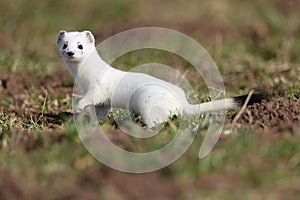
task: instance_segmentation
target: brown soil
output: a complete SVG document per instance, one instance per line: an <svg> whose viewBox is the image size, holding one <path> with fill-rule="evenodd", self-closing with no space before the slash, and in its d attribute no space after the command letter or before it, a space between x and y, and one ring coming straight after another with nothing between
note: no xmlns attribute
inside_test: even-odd
<svg viewBox="0 0 300 200"><path fill-rule="evenodd" d="M242 125L258 125L264 128L277 127L298 122L300 121L300 103L298 99L294 100L279 99L277 100L273 100L267 101L263 100L260 104L255 104L248 107L243 113L237 122Z"/></svg>
<svg viewBox="0 0 300 200"><path fill-rule="evenodd" d="M226 183L227 179L235 180L235 175L231 174L225 174L213 176L209 175L194 179L184 180L180 182L171 180L160 174L163 171L146 174L139 174L135 175L118 172L103 166L98 167L93 167L82 172L75 178L55 177L52 184L56 186L46 187L38 183L27 184L27 181L19 174L14 174L12 171L4 169L0 171L0 199L38 199L43 196L47 199L98 199L99 195L104 196L108 199L181 199L183 195L194 192L199 188L210 190L212 188L234 190L236 186ZM65 81L70 78L67 72L56 72L51 76L47 76L42 78L32 77L26 72L18 72L17 75L4 72L0 74L0 101L7 99L10 103L9 107L1 106L0 111L13 118L20 121L20 123L34 119L39 125L48 127L49 132L40 132L38 133L27 131L21 128L18 131L22 136L18 143L17 147L30 151L43 146L43 140L46 138L51 143L61 142L69 139L66 135L55 129L57 126L61 126L64 122L64 118L71 118L71 113L66 110L62 110L53 103L60 95L60 98L71 94L73 85L71 81ZM293 131L294 124L299 122L300 118L300 104L299 100L294 100L278 99L249 106L237 122L242 126L247 126L256 125L266 128L276 128L274 132L279 132L286 131L290 133ZM41 107L45 101L44 97L47 92L48 99L49 111L46 113L41 113ZM33 101L28 101L26 97L26 93L42 95L40 99ZM51 193L51 187L61 187L65 189L60 194L55 194ZM111 138L116 143L123 143L124 138ZM242 184L241 180L235 184ZM119 139L122 141L115 141Z"/></svg>
<svg viewBox="0 0 300 200"><path fill-rule="evenodd" d="M57 72L52 75L44 76L42 74L38 73L33 74L27 71L23 71L18 71L13 73L6 71L1 71L0 76L0 100L7 98L13 97L14 99L27 92L32 92L37 91L41 93L42 92L38 90L46 90L52 95L56 95L67 92L72 93L73 81L71 77L67 71L61 71Z"/></svg>
<svg viewBox="0 0 300 200"><path fill-rule="evenodd" d="M1 71L0 76L0 105L1 103L0 111L14 120L16 128L21 128L17 125L35 123L40 126L47 126L47 128L54 128L61 125L66 117L63 116L70 116L71 114L67 108L70 103L70 96L72 92L73 82L67 71L58 72L50 76L43 76L39 73L35 74L31 74L26 71L19 71L14 73L10 73L6 71Z"/></svg>
<svg viewBox="0 0 300 200"><path fill-rule="evenodd" d="M61 106L57 105L58 98L63 99L65 98L64 103L69 105L71 100L70 96L72 92L73 84L72 79L67 71L59 71L50 76L42 76L38 74L33 75L25 71L21 71L14 73L9 73L3 70L0 75L0 101L5 100L9 100L9 106L1 106L0 111L3 112L9 116L18 120L28 121L33 120L39 125L46 126L50 129L62 125L65 119L72 117L67 105L62 111ZM241 116L237 123L243 126L257 125L263 128L279 127L299 122L300 118L300 103L298 99L294 100L285 99L281 98L276 100L264 101L259 104L255 104L248 107ZM43 113L41 109L46 100L47 100L48 111ZM28 94L31 96L37 95L37 99L28 99Z"/></svg>

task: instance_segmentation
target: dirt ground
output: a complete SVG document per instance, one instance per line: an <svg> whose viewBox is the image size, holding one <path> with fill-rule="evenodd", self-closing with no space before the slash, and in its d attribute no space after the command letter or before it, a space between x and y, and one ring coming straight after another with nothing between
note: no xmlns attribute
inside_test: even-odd
<svg viewBox="0 0 300 200"><path fill-rule="evenodd" d="M71 116L70 110L62 112L54 107L52 111L48 114L42 114L38 107L30 104L26 98L25 90L31 91L33 93L39 93L47 90L47 96L51 96L51 100L56 98L58 94L72 94L73 81L67 71L62 71L58 72L53 75L40 78L38 74L34 80L26 71L24 71L14 74L10 74L3 71L0 75L0 99L6 98L10 99L10 106L4 109L5 112L10 113L14 113L18 116L24 115L24 109L32 112L34 116L38 117L47 124L59 125L63 122L62 115ZM300 104L299 99L270 98L270 99L248 106L246 110L242 114L238 121L239 124L244 125L258 125L263 128L267 128L284 126L287 124L291 124L299 122L300 118ZM231 116L233 120L235 115Z"/></svg>
<svg viewBox="0 0 300 200"><path fill-rule="evenodd" d="M243 125L258 125L263 128L267 128L276 127L286 126L287 124L291 124L296 123L300 121L300 103L298 99L293 100L289 99L284 99L280 99L267 101L263 101L259 104L250 105L241 116L237 122Z"/></svg>
<svg viewBox="0 0 300 200"><path fill-rule="evenodd" d="M93 167L81 174L75 184L67 180L56 179L54 184L60 184L65 188L64 193L60 194L60 199L98 199L99 193L109 199L181 199L181 195L191 188L196 186L210 190L209 188L234 190L234 185L228 183L225 178L234 178L234 174L230 174L222 175L223 179L212 178L211 176L204 176L197 180L191 180L176 182L165 178L158 173L154 173L139 175L131 175L113 170L106 167L97 168ZM28 103L24 93L25 89L35 92L34 86L41 88L46 87L50 97L62 92L66 94L72 92L72 85L65 84L63 80L68 79L68 72L61 72L45 78L32 84L25 72L19 72L18 76L14 76L4 73L0 74L1 90L1 98L5 97L10 99L10 106L4 109L4 112L21 120L23 116L24 104L30 109L31 114L40 120L40 122L52 127L60 126L63 122L62 115L64 114L54 107L51 114L41 114L41 111L35 106ZM239 119L238 124L249 126L256 125L263 128L264 133L271 132L282 132L282 129L295 133L294 126L299 123L300 117L300 100L276 99L249 106ZM28 185L23 177L17 177L9 171L2 171L0 175L0 179L5 179L6 183L0 186L1 199L35 199L41 196L49 196L47 189L38 185ZM19 142L20 146L28 151L38 148L41 143L40 138L29 132L23 130L23 136ZM63 135L53 130L50 135L53 142L60 142L68 139ZM71 117L70 113L66 112L65 115ZM203 185L204 182L208 184ZM78 189L79 184L80 190Z"/></svg>
<svg viewBox="0 0 300 200"><path fill-rule="evenodd" d="M200 187L209 191L211 188L220 189L234 190L234 185L226 181L226 179L235 179L235 174L222 174L222 179L210 175L204 176L196 180L192 179L185 180L178 182L167 179L158 172L153 173L132 175L115 171L103 166L101 168L93 167L86 170L78 176L79 178L74 182L56 177L54 183L62 186L65 190L59 195L59 199L98 199L99 193L107 199L181 199L182 194L189 195L185 193L191 188ZM54 128L64 123L64 117L71 117L70 111L66 110L62 112L60 107L55 104L56 94L62 94L66 95L72 93L73 82L66 71L58 72L50 76L39 78L39 75L35 75L35 79L29 76L28 72L22 71L14 75L4 72L0 74L0 99L4 98L9 99L9 103L7 107L3 109L3 112L16 119L16 127L20 126L17 122L34 117L39 123L51 128ZM299 127L300 113L300 103L298 99L289 99L277 98L249 106L241 116L237 123L244 126L260 126L263 133L281 133L284 129L291 133L296 133L295 127ZM14 174L10 171L2 171L0 175L0 179L6 180L5 184L0 184L0 199L35 199L41 196L51 196L47 189L37 184L27 184L25 179ZM28 151L34 150L41 145L41 139L31 132L23 131L20 127L20 131L23 135L19 142L20 147ZM37 101L40 105L34 105L26 95L25 90L32 92L34 94L41 93L50 97L49 104L52 110L47 114L43 114L40 109L45 99L41 97ZM56 131L50 131L50 137L52 142L60 142L67 140L66 136Z"/></svg>

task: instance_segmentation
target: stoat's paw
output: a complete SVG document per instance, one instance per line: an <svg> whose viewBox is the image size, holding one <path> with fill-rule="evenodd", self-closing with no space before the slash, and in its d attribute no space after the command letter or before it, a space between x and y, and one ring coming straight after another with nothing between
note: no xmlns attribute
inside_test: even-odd
<svg viewBox="0 0 300 200"><path fill-rule="evenodd" d="M76 114L83 112L87 106L91 105L91 102L86 100L86 98L84 98L80 100L73 110L73 113Z"/></svg>

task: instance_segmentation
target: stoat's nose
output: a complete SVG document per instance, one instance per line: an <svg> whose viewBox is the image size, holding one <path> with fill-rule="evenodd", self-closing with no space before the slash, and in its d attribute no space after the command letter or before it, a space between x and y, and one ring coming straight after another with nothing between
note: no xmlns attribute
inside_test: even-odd
<svg viewBox="0 0 300 200"><path fill-rule="evenodd" d="M67 54L69 56L73 56L74 54L74 52L70 51L68 51Z"/></svg>

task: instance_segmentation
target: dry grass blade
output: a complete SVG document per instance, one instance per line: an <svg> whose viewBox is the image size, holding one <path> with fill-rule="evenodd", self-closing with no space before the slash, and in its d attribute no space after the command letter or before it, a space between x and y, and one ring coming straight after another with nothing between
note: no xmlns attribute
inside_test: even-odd
<svg viewBox="0 0 300 200"><path fill-rule="evenodd" d="M243 105L237 114L234 118L232 122L232 126L233 128L240 117L245 111L249 102L249 101L251 98L251 97L255 91L253 90L251 90L248 95Z"/></svg>

